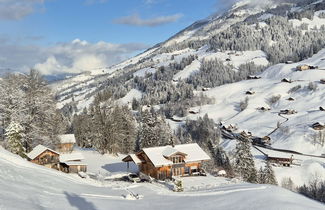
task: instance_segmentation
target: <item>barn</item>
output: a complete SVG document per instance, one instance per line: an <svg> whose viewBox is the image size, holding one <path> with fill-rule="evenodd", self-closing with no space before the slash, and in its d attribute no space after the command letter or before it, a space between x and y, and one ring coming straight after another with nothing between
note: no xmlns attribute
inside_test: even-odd
<svg viewBox="0 0 325 210"><path fill-rule="evenodd" d="M60 170L67 173L71 173L86 172L87 170L87 165L84 161L84 156L80 153L72 153L68 154L61 154L60 157Z"/></svg>
<svg viewBox="0 0 325 210"><path fill-rule="evenodd" d="M42 145L38 145L29 153L27 154L28 160L34 163L45 166L49 168L52 168L59 169L59 153L53 150Z"/></svg>
<svg viewBox="0 0 325 210"><path fill-rule="evenodd" d="M176 176L185 176L198 175L202 170L202 163L211 159L202 149L198 144L194 143L192 144L186 144L171 146L164 146L158 147L146 148L142 150L136 154L132 154L127 156L122 160L125 162L133 162L138 165L140 172L147 175L160 180L170 179Z"/></svg>
<svg viewBox="0 0 325 210"><path fill-rule="evenodd" d="M68 153L72 152L74 146L76 142L76 140L74 134L66 134L62 135L58 135L60 142L57 146L57 150L61 153Z"/></svg>

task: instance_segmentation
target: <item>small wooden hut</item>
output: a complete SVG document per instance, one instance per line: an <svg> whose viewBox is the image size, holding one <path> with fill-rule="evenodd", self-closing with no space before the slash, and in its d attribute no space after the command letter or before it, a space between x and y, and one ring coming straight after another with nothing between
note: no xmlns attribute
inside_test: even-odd
<svg viewBox="0 0 325 210"><path fill-rule="evenodd" d="M60 142L57 146L57 150L61 153L68 153L72 152L74 146L76 142L76 140L74 134L66 134L62 135L58 135Z"/></svg>
<svg viewBox="0 0 325 210"><path fill-rule="evenodd" d="M60 170L67 173L71 173L86 172L87 170L87 165L84 161L84 156L80 153L72 153L68 154L61 154L60 157Z"/></svg>
<svg viewBox="0 0 325 210"><path fill-rule="evenodd" d="M295 114L298 112L295 110L291 110L287 109L285 110L280 110L280 114L290 115Z"/></svg>
<svg viewBox="0 0 325 210"><path fill-rule="evenodd" d="M264 111L268 111L272 110L268 107L260 107L256 109L259 109L257 110Z"/></svg>
<svg viewBox="0 0 325 210"><path fill-rule="evenodd" d="M256 93L253 91L246 91L245 94L248 95L254 95Z"/></svg>
<svg viewBox="0 0 325 210"><path fill-rule="evenodd" d="M259 76L254 75L250 75L246 78L250 80L257 79L261 79L261 77Z"/></svg>
<svg viewBox="0 0 325 210"><path fill-rule="evenodd" d="M314 130L321 130L325 129L325 125L323 123L317 122L315 123L311 126Z"/></svg>
<svg viewBox="0 0 325 210"><path fill-rule="evenodd" d="M267 156L267 161L271 162L272 163L273 163L287 167L290 167L293 161L293 156L292 154L291 158L277 157L275 157Z"/></svg>
<svg viewBox="0 0 325 210"><path fill-rule="evenodd" d="M281 82L288 83L292 83L292 80L287 78L283 78L281 81Z"/></svg>

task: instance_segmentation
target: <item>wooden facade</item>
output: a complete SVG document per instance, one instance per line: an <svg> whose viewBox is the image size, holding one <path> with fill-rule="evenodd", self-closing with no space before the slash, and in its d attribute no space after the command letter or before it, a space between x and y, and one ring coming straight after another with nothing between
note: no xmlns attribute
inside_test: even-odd
<svg viewBox="0 0 325 210"><path fill-rule="evenodd" d="M54 152L50 150L46 150L40 154L35 158L30 160L32 162L36 164L42 165L47 167L50 168L59 169L59 154Z"/></svg>
<svg viewBox="0 0 325 210"><path fill-rule="evenodd" d="M57 150L61 153L69 153L73 151L74 143L61 143L57 145Z"/></svg>
<svg viewBox="0 0 325 210"><path fill-rule="evenodd" d="M145 149L136 154L129 155L122 160L125 162L133 162L138 165L140 174L141 173L160 180L171 179L176 176L186 176L199 175L202 170L202 162L206 161L210 159L206 153L196 144L194 145L189 145L189 147L193 146L194 150L188 150L192 155L178 151L173 147L169 146L154 148L147 154ZM190 159L196 154L195 148L201 155L200 158L195 157L194 159Z"/></svg>
<svg viewBox="0 0 325 210"><path fill-rule="evenodd" d="M80 163L71 163L73 164L65 163L60 163L60 170L66 173L74 173L83 172L87 172L87 165Z"/></svg>
<svg viewBox="0 0 325 210"><path fill-rule="evenodd" d="M291 163L292 165L293 160L293 156L291 156L291 158L274 157L272 157L268 156L267 159L269 162L278 164L286 167L290 167Z"/></svg>
<svg viewBox="0 0 325 210"><path fill-rule="evenodd" d="M154 165L146 155L145 153L141 152L138 156L142 162L142 163L139 167L139 171L147 175L160 180L170 179L174 176L189 176L193 175L201 170L201 161L190 163L185 163L184 160L185 156L183 155L174 155L168 158L169 159L174 162L172 163L174 164L159 167L155 167Z"/></svg>

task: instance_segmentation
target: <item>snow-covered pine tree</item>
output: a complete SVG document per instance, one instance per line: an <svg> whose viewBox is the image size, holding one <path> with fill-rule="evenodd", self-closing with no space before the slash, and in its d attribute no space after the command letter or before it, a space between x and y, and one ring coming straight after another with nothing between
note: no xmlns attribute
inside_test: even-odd
<svg viewBox="0 0 325 210"><path fill-rule="evenodd" d="M152 113L147 110L143 111L145 112L142 112L141 120L140 137L140 149L149 147L158 146L158 135L155 128L157 123L157 118Z"/></svg>
<svg viewBox="0 0 325 210"><path fill-rule="evenodd" d="M23 146L24 140L25 142L24 136L24 132L23 128L20 124L13 121L12 121L7 128L6 131L5 136L6 134L6 142L8 150L13 153L16 154L21 155L19 156L25 157L25 150Z"/></svg>
<svg viewBox="0 0 325 210"><path fill-rule="evenodd" d="M267 161L265 167L263 171L264 177L264 183L267 184L277 185L278 184L273 170L271 165L270 162Z"/></svg>
<svg viewBox="0 0 325 210"><path fill-rule="evenodd" d="M251 149L251 145L249 139L245 138L240 138L240 140L237 140L237 142L235 154L235 158L234 167L235 173L245 181L247 182L256 183L257 181L257 172L255 168L255 164L253 158L253 156L250 149Z"/></svg>

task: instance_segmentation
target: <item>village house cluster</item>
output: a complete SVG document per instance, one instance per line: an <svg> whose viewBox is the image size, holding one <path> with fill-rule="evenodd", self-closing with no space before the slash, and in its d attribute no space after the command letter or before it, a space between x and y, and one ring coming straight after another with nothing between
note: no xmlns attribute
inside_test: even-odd
<svg viewBox="0 0 325 210"><path fill-rule="evenodd" d="M86 172L87 170L87 165L84 161L84 156L80 153L73 152L73 148L76 142L74 134L59 135L60 144L56 145L56 151L42 145L36 146L31 152L27 154L28 160L34 163L50 168L56 169L67 173L71 173Z"/></svg>

